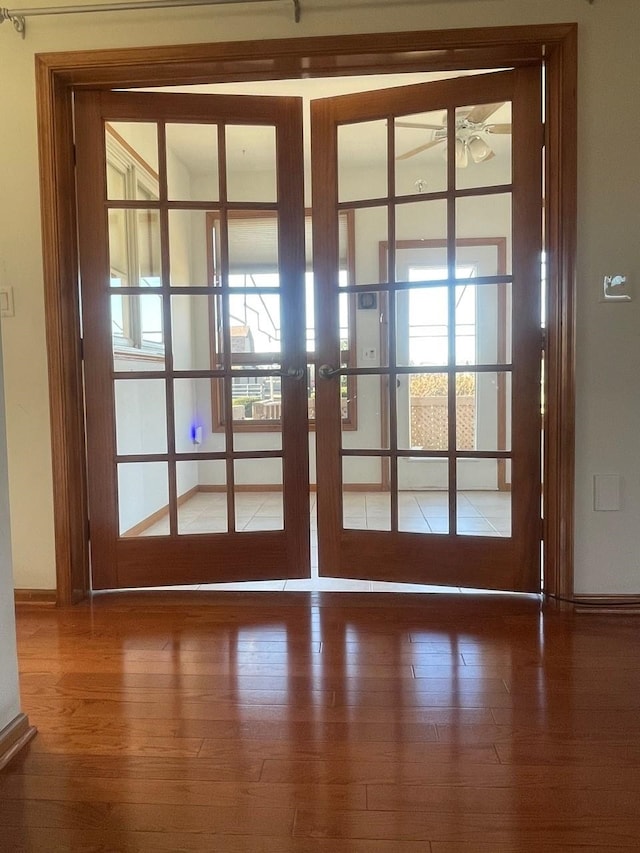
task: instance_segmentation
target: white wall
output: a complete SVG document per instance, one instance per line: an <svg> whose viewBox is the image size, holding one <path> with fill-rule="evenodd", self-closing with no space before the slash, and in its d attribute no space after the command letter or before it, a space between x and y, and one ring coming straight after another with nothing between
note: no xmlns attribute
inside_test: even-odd
<svg viewBox="0 0 640 853"><path fill-rule="evenodd" d="M333 0L302 0L302 23L294 25L289 4L153 11L30 20L24 42L7 24L0 29L0 76L11 83L0 88L0 199L0 282L15 286L16 317L6 321L4 343L15 581L18 586L52 588L55 582L49 428L39 207L34 70L34 53L125 46L311 36L373 31L475 27L577 21L580 27L579 93L579 244L578 248L576 586L578 592L640 593L640 455L637 450L640 416L640 397L637 386L640 364L640 302L611 306L598 303L599 283L605 272L624 272L637 279L640 272L638 249L640 222L633 142L640 137L640 89L637 85L637 35L640 30L639 0L535 0L471 0L416 2L337 3ZM624 474L623 504L620 512L593 513L592 476L598 472Z"/></svg>
<svg viewBox="0 0 640 853"><path fill-rule="evenodd" d="M20 712L15 628L9 511L9 496L7 470L6 434L3 385L2 376L2 353L0 348L0 731L14 719Z"/></svg>

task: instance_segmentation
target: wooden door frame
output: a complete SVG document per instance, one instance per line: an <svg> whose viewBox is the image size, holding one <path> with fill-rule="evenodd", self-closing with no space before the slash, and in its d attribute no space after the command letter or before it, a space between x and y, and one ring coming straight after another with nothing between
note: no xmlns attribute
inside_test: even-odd
<svg viewBox="0 0 640 853"><path fill-rule="evenodd" d="M259 57L255 52L256 41L51 53L36 55L36 89L39 145L45 311L50 394L55 540L58 605L72 604L86 597L89 590L88 516L81 345L79 308L73 137L73 92L83 88L124 88L239 81L256 81L308 76L333 76L506 67L546 62L546 190L545 225L548 283L548 324L545 357L545 396L544 537L545 593L569 597L573 594L575 337L576 218L577 214L577 24L563 24L330 36L262 41Z"/></svg>

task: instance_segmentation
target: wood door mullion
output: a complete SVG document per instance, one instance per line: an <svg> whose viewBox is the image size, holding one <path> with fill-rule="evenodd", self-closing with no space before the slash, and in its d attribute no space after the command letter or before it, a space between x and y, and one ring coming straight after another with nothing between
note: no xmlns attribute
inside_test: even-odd
<svg viewBox="0 0 640 853"><path fill-rule="evenodd" d="M540 483L542 474L540 431L541 421L540 398L541 362L540 305L542 226L542 155L543 133L540 107L532 110L531 105L541 105L541 74L521 71L515 72L515 90L513 102L513 138L514 164L512 205L513 215L513 301L517 300L517 311L512 309L512 356L513 364L512 387L512 492L515 496L513 511L513 525L520 547L520 589L537 592L540 587L539 558L542 533L541 518L541 492L530 487L530 480Z"/></svg>
<svg viewBox="0 0 640 853"><path fill-rule="evenodd" d="M235 490L235 467L233 454L234 446L233 415L233 377L229 301L230 294L229 281L229 254L228 245L229 237L227 173L226 126L222 121L218 126L219 194L221 203L220 218L220 267L219 271L221 288L220 302L222 325L222 365L225 376L222 380L223 392L222 420L224 429L226 461L225 467L227 498L227 519L228 531L236 531Z"/></svg>
<svg viewBox="0 0 640 853"><path fill-rule="evenodd" d="M454 368L456 361L455 287L457 260L456 251L457 247L456 172L456 106L449 108L447 112L447 183L448 187L447 204L447 232L446 236L447 250L447 306L448 328L447 367L448 457L448 477L449 535L456 535L458 526L457 521L457 438L456 383L457 375Z"/></svg>
<svg viewBox="0 0 640 853"><path fill-rule="evenodd" d="M338 213L337 148L337 126L329 104L325 101L311 103L311 124L314 143L312 161L313 225L313 256L316 308L316 430L317 458L325 462L317 465L318 561L320 573L339 575L341 570L340 559L340 540L342 528L342 468L341 445L340 403L340 386L338 378L322 379L318 373L318 367L324 364L339 367L339 344L336 340L334 324L339 308L339 296L336 279L339 262L338 230L335 226Z"/></svg>
<svg viewBox="0 0 640 853"><path fill-rule="evenodd" d="M397 363L397 294L394 287L396 278L396 225L397 209L395 201L395 126L393 114L387 117L387 187L388 201L387 205L388 239L389 246L387 280L389 284L388 297L389 327L389 380L388 384L389 402L389 456L390 474L389 483L390 493L391 531L397 531L399 526L398 491L398 419L397 415L398 387L398 376L395 370Z"/></svg>
<svg viewBox="0 0 640 853"><path fill-rule="evenodd" d="M305 233L303 119L301 108L290 112L286 120L279 123L277 135L278 237L278 263L280 275L280 299L282 323L282 349L280 362L283 408L281 421L283 457L282 463L283 507L288 553L287 577L304 577L310 575L309 447L307 437L309 433L306 374L307 368L305 302L306 298L305 277L306 268ZM288 374L289 370L304 371L301 379Z"/></svg>
<svg viewBox="0 0 640 853"><path fill-rule="evenodd" d="M166 124L160 120L157 125L158 158L159 168L158 177L160 209L161 291L163 323L166 428L167 444L167 467L169 506L169 533L173 536L178 535L178 490L177 483L175 429L175 404L173 362L173 341L170 290L171 267L168 212L166 203L168 195L167 178Z"/></svg>

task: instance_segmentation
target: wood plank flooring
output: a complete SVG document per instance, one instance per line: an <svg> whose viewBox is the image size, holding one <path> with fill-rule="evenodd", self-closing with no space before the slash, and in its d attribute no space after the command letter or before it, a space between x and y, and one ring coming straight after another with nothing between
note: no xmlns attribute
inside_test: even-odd
<svg viewBox="0 0 640 853"><path fill-rule="evenodd" d="M228 593L109 594L70 609L18 608L18 629L23 708L40 732L24 753L0 775L0 852L213 851L217 853L556 853L610 853L640 849L640 620L630 615L576 615L541 609L537 599L502 596L401 595L338 593Z"/></svg>

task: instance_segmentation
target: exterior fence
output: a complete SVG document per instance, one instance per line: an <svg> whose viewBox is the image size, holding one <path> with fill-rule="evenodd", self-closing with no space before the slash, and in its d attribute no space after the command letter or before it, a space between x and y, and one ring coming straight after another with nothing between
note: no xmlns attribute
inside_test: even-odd
<svg viewBox="0 0 640 853"><path fill-rule="evenodd" d="M411 446L415 448L436 449L444 449L448 447L448 398L444 396L411 396L410 401L410 426ZM475 396L457 396L457 450L475 450Z"/></svg>

